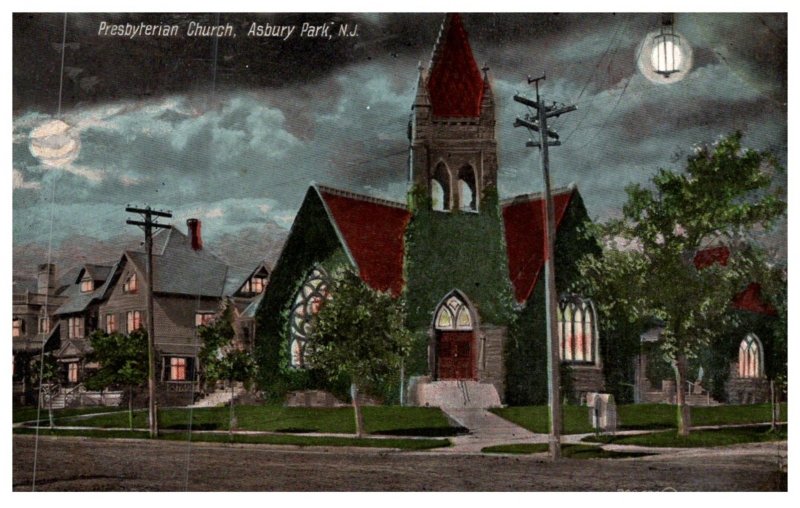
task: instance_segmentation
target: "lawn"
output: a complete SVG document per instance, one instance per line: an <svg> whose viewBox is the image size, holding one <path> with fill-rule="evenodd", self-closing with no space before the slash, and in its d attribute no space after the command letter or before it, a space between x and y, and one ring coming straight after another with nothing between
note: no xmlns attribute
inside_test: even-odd
<svg viewBox="0 0 800 508"><path fill-rule="evenodd" d="M677 431L672 430L629 436L613 436L609 435L593 436L587 436L584 441L608 444L633 445L655 447L679 447L683 448L723 446L756 442L783 441L787 439L788 435L786 426L779 426L777 432L771 432L768 426L759 426L755 427L748 427L700 430L691 431L689 436L683 437L677 435Z"/></svg>
<svg viewBox="0 0 800 508"><path fill-rule="evenodd" d="M165 432L157 439L199 442L236 443L283 445L308 446L345 446L379 448L395 448L409 450L420 450L450 446L449 440L444 439L365 438L361 439L350 437L326 436L270 435L251 435L235 434L231 436L225 433L196 433L176 432ZM73 437L149 439L149 432L137 430L133 431L91 429L87 430L69 429L39 429L39 436L68 436ZM20 434L35 434L36 430L32 428L16 428L13 433Z"/></svg>
<svg viewBox="0 0 800 508"><path fill-rule="evenodd" d="M704 407L693 407L691 410L692 426L763 423L770 421L771 409L769 404L755 404L753 405L727 405ZM662 404L631 404L618 406L619 428L623 430L668 429L676 427L677 406ZM527 429L539 433L548 433L548 406L521 406L493 409L494 413ZM589 423L589 408L581 406L564 406L564 434L589 433L594 431ZM781 420L786 421L788 416L786 403L781 405Z"/></svg>
<svg viewBox="0 0 800 508"><path fill-rule="evenodd" d="M620 452L603 450L600 446L567 444L561 446L562 457L579 459L602 458L620 458L641 457L650 454L642 453ZM534 444L514 444L498 445L484 448L480 451L484 453L534 454L532 453L546 453L549 449L548 443L536 443Z"/></svg>
<svg viewBox="0 0 800 508"><path fill-rule="evenodd" d="M234 408L240 430L298 433L334 433L355 434L353 411L351 407L333 408L307 408L259 405L245 405ZM363 408L366 431L371 434L441 437L454 435L463 429L452 427L442 412L437 408L386 406L369 406ZM192 430L229 430L229 407L211 408L198 408L191 410L184 408L166 409L159 411L159 427L168 430L185 430L189 428L189 416L191 412ZM105 428L128 428L128 416L125 412L64 422L78 425ZM147 411L136 411L134 415L134 428L147 428Z"/></svg>

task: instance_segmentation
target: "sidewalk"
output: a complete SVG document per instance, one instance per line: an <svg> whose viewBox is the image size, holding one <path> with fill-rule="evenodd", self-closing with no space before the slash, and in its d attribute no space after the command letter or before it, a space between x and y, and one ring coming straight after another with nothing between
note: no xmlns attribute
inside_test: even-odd
<svg viewBox="0 0 800 508"><path fill-rule="evenodd" d="M536 434L496 415L484 409L460 408L441 408L444 413L452 420L469 430L469 434L454 437L450 439L452 443L452 447L430 450L436 453L480 453L483 448L490 446L504 444L533 443L548 443L548 434Z"/></svg>

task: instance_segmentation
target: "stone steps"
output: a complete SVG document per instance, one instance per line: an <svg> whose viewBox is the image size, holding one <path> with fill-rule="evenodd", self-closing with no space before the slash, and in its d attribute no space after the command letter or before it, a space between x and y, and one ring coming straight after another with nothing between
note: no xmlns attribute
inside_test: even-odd
<svg viewBox="0 0 800 508"><path fill-rule="evenodd" d="M419 384L416 388L416 401L419 406L426 406L448 408L482 408L501 407L501 403L499 395L494 385L470 380L461 381L453 380L433 381Z"/></svg>

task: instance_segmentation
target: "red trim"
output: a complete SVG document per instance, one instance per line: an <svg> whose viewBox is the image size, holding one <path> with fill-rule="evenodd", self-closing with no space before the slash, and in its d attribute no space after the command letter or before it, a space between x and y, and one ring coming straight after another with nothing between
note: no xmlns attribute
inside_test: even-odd
<svg viewBox="0 0 800 508"><path fill-rule="evenodd" d="M732 305L737 309L757 313L773 316L777 316L776 309L761 299L761 286L757 283L753 282L748 285L746 289L739 293L733 298Z"/></svg>

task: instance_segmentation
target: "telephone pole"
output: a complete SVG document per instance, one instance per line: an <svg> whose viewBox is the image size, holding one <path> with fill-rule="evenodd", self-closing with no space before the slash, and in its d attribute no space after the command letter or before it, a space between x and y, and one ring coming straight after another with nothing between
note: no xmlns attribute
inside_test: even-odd
<svg viewBox="0 0 800 508"><path fill-rule="evenodd" d="M546 80L545 74L538 78L528 78L528 84L535 83L536 101L518 95L514 95L514 100L537 110L537 116L526 114L524 119L516 118L513 127L525 127L532 131L539 132L539 142L529 141L526 146L540 148L546 202L545 215L545 274L547 338L547 365L549 413L550 419L549 448L551 460L558 460L561 455L561 439L562 415L560 398L560 371L559 340L556 320L557 314L557 296L555 284L554 259L554 245L556 237L555 226L555 212L550 180L548 146L560 146L559 135L547 127L547 119L576 110L575 106L564 106L557 108L555 104L546 106L539 94L539 81Z"/></svg>
<svg viewBox="0 0 800 508"><path fill-rule="evenodd" d="M153 305L153 270L152 247L152 228L168 229L172 226L157 223L152 217L159 217L172 218L172 213L154 210L149 206L143 209L128 206L125 211L142 215L143 221L133 220L126 220L127 224L139 226L143 228L145 235L146 265L146 296L147 318L148 350L148 415L149 429L151 438L157 437L158 433L156 400L155 351L155 334Z"/></svg>

